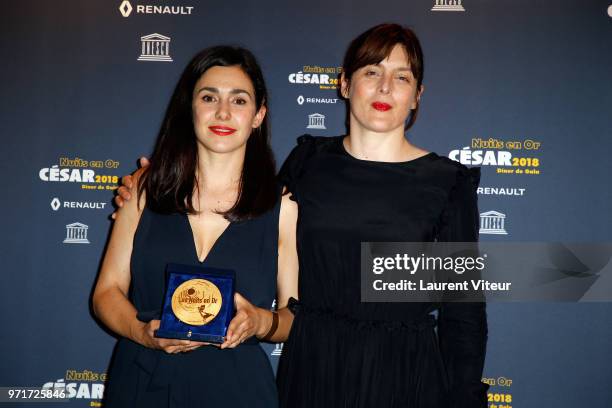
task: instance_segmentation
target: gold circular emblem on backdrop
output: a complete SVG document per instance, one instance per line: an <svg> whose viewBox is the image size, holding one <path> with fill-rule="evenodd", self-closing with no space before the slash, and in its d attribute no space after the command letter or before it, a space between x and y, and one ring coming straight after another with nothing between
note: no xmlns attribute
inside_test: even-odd
<svg viewBox="0 0 612 408"><path fill-rule="evenodd" d="M214 319L220 311L222 304L222 296L220 291L216 285L209 281L204 279L192 279L184 282L176 288L172 296L172 310L177 318L181 321L189 325L200 326L208 323Z"/></svg>

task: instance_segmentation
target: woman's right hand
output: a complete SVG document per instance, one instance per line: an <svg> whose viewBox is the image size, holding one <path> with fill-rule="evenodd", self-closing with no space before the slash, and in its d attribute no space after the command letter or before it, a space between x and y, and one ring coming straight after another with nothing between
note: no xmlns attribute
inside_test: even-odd
<svg viewBox="0 0 612 408"><path fill-rule="evenodd" d="M160 320L151 320L151 321L143 325L139 337L139 343L146 347L154 349L162 350L169 354L173 354L192 351L204 345L211 345L209 343L185 340L158 338L154 336L155 330L159 329L160 324Z"/></svg>
<svg viewBox="0 0 612 408"><path fill-rule="evenodd" d="M129 201L132 197L132 192L135 192L134 187L133 179L132 175L127 175L121 178L121 186L117 190L117 194L114 199L115 203L119 208L123 207L125 201ZM142 168L136 171L141 173L143 169L149 166L150 162L146 157L142 157L138 160L141 167ZM110 216L115 219L116 215L116 211Z"/></svg>

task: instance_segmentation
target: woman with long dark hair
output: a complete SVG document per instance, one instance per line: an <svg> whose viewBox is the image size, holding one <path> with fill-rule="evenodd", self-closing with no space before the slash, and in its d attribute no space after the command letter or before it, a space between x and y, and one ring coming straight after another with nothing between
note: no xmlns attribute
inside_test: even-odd
<svg viewBox="0 0 612 408"><path fill-rule="evenodd" d="M295 313L291 334L284 347L277 376L281 405L288 408L337 407L483 408L487 406L486 385L481 382L487 339L485 303L361 303L360 242L379 242L477 241L478 236L478 216L476 192L480 169L469 169L458 163L416 147L405 138L405 131L415 122L423 89L423 55L419 41L413 31L396 24L382 24L369 29L352 41L344 58L340 92L348 105L348 134L336 137L301 137L280 171L280 178L298 204L299 301L292 301L290 307ZM438 310L437 320L431 313Z"/></svg>
<svg viewBox="0 0 612 408"><path fill-rule="evenodd" d="M105 395L105 407L199 407L220 406L243 407L273 407L278 404L272 369L266 355L258 345L259 339L283 341L276 332L286 333L292 317L285 310L277 315L269 311L278 289L278 303L283 305L296 290L295 220L297 207L287 199L281 201L269 139L267 119L267 92L261 71L253 55L243 48L220 46L206 49L194 57L184 71L171 99L154 148L152 165L136 175L138 198L127 203L118 212L93 296L93 309L103 323L120 337L111 364ZM168 263L195 265L235 270L237 314L230 323L225 341L220 347L192 341L155 338L165 289L165 270Z"/></svg>

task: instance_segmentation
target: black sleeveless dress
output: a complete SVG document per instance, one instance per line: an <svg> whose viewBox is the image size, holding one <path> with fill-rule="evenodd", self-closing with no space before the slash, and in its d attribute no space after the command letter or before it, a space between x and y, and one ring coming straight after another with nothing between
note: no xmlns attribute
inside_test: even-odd
<svg viewBox="0 0 612 408"><path fill-rule="evenodd" d="M478 216L476 190L480 174L478 168L470 169L449 159L432 153L408 162L388 163L359 160L348 154L342 144L342 137L316 138L306 135L301 138L281 169L280 177L299 205L297 236L299 256L299 302L290 305L296 315L289 338L284 346L277 376L281 407L293 408L334 407L485 408L487 386L481 382L487 335L485 303L360 303L360 241L403 241L410 242L451 241L476 241L478 236ZM431 315L437 309L438 319Z"/></svg>
<svg viewBox="0 0 612 408"><path fill-rule="evenodd" d="M234 349L221 350L215 347L202 347L192 352L169 355L162 351L146 348L122 337L117 344L110 368L105 394L105 407L190 407L276 407L278 403L273 371L266 354L254 337ZM187 216L182 214L163 215L144 209L135 237L131 263L131 284L129 298L141 315L156 315L161 310L165 286L165 268L168 263L199 265L236 270L236 290L257 306L270 309L276 293L279 202L274 209L255 219L230 224L214 245L205 261L201 264L197 257L192 231Z"/></svg>

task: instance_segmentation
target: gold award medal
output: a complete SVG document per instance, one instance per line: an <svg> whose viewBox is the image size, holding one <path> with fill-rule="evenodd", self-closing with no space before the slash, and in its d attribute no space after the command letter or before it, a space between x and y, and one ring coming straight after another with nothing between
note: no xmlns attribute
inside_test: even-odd
<svg viewBox="0 0 612 408"><path fill-rule="evenodd" d="M179 320L187 324L195 326L200 326L208 323L214 319L218 314L222 305L222 296L220 291L216 285L209 281L204 279L190 279L177 287L172 296L172 311Z"/></svg>

